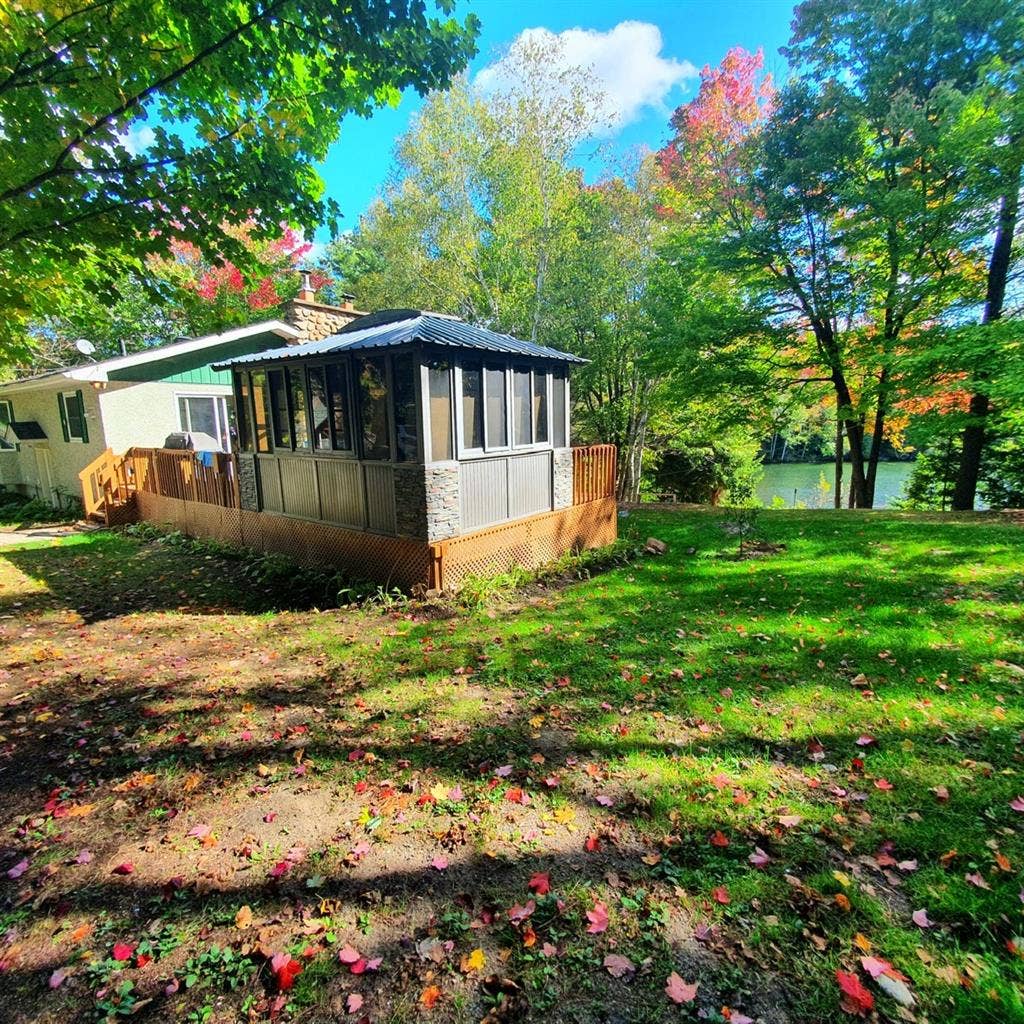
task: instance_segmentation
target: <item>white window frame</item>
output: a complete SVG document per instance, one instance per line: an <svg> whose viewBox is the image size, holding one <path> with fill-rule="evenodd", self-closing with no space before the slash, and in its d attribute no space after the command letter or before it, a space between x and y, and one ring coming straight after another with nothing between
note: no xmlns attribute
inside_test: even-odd
<svg viewBox="0 0 1024 1024"><path fill-rule="evenodd" d="M232 449L231 444L230 423L227 407L227 400L229 396L216 394L195 392L175 392L175 409L180 431L192 433L192 428L182 422L180 399L199 399L212 400L214 404L215 420L217 431L216 437L224 450L230 452Z"/></svg>
<svg viewBox="0 0 1024 1024"><path fill-rule="evenodd" d="M9 426L14 421L13 404L11 400L4 399L0 399L0 408L6 407L8 417L5 425L0 421L0 454L8 452L16 453L18 450L18 444L16 439L12 440L7 437Z"/></svg>

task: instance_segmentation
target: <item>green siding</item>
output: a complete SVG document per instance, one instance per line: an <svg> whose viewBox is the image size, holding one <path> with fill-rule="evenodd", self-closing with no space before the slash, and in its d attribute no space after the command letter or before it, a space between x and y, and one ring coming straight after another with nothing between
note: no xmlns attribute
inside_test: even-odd
<svg viewBox="0 0 1024 1024"><path fill-rule="evenodd" d="M227 371L214 371L208 364L200 367L159 378L163 382L189 384L231 385L231 373Z"/></svg>

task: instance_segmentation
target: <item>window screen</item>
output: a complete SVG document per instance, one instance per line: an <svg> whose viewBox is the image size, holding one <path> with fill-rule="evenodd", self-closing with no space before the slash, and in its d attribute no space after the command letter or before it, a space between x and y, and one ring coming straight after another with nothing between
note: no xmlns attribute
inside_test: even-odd
<svg viewBox="0 0 1024 1024"><path fill-rule="evenodd" d="M564 372L559 372L552 376L552 443L556 448L565 447L567 443L566 432L566 378Z"/></svg>
<svg viewBox="0 0 1024 1024"><path fill-rule="evenodd" d="M252 441L249 420L250 394L250 386L249 373L236 373L234 378L235 392L235 403L238 438L238 450L243 451L252 451Z"/></svg>
<svg viewBox="0 0 1024 1024"><path fill-rule="evenodd" d="M516 446L532 444L531 415L531 376L529 370L515 369L513 377L513 418L514 440Z"/></svg>
<svg viewBox="0 0 1024 1024"><path fill-rule="evenodd" d="M333 445L336 450L349 451L353 449L349 413L349 377L347 364L336 364L327 367L328 401L333 432Z"/></svg>
<svg viewBox="0 0 1024 1024"><path fill-rule="evenodd" d="M466 449L483 449L483 373L481 364L465 364L462 369L462 397L463 443Z"/></svg>
<svg viewBox="0 0 1024 1024"><path fill-rule="evenodd" d="M285 385L285 375L283 370L272 370L267 373L271 397L274 444L275 448L292 449L292 440L288 409L288 397Z"/></svg>
<svg viewBox="0 0 1024 1024"><path fill-rule="evenodd" d="M310 449L310 437L305 384L305 373L303 369L291 368L287 371L291 396L293 439L294 449Z"/></svg>
<svg viewBox="0 0 1024 1024"><path fill-rule="evenodd" d="M419 364L409 355L396 355L392 361L392 371L396 432L396 451L397 461L417 461L419 449L419 423L416 404L415 374Z"/></svg>
<svg viewBox="0 0 1024 1024"><path fill-rule="evenodd" d="M488 449L507 447L507 406L504 369L488 366L485 371L486 411L487 435L486 440Z"/></svg>
<svg viewBox="0 0 1024 1024"><path fill-rule="evenodd" d="M546 443L549 437L548 422L548 401L547 386L548 374L535 371L533 375L533 406L534 440L538 443Z"/></svg>
<svg viewBox="0 0 1024 1024"><path fill-rule="evenodd" d="M384 357L367 357L358 361L360 408L362 429L363 457L367 459L386 460L390 458L390 439L388 425L388 400L386 363Z"/></svg>
<svg viewBox="0 0 1024 1024"><path fill-rule="evenodd" d="M428 366L431 443L431 460L436 461L449 460L453 458L451 406L450 364L445 361L432 361Z"/></svg>
<svg viewBox="0 0 1024 1024"><path fill-rule="evenodd" d="M320 367L311 367L307 371L309 385L310 407L310 423L314 448L318 450L329 450L331 446L331 436L324 369Z"/></svg>
<svg viewBox="0 0 1024 1024"><path fill-rule="evenodd" d="M253 433L256 452L270 452L271 447L270 436L270 400L266 372L262 370L252 371L250 376L252 391L253 425Z"/></svg>

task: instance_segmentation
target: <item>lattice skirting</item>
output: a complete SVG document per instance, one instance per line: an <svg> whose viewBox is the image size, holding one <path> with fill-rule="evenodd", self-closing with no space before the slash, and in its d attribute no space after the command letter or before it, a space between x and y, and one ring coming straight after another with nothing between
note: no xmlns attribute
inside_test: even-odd
<svg viewBox="0 0 1024 1024"><path fill-rule="evenodd" d="M335 565L354 577L409 589L423 586L456 591L461 581L469 575L493 575L518 566L536 568L572 550L599 547L614 542L617 535L617 513L614 498L606 498L485 529L437 544L354 531L301 519L177 499L140 491L136 496L140 518L170 526L192 536L215 540L234 546L285 554L310 567Z"/></svg>
<svg viewBox="0 0 1024 1024"><path fill-rule="evenodd" d="M435 578L443 589L455 591L467 576L492 576L518 566L533 569L555 560L568 552L600 547L613 543L617 537L617 509L615 499L608 497L491 527L432 545L435 552Z"/></svg>

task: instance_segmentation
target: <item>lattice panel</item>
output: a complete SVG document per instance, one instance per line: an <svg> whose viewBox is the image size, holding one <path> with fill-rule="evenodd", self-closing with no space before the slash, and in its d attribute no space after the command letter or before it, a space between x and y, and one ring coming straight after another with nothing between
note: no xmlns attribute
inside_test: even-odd
<svg viewBox="0 0 1024 1024"><path fill-rule="evenodd" d="M140 492L138 496L141 516L150 521L168 524L190 535L212 539L231 545L287 555L299 563L315 568L331 564L358 578L408 588L429 583L431 554L425 542L352 531L325 524L260 512L226 508Z"/></svg>
<svg viewBox="0 0 1024 1024"><path fill-rule="evenodd" d="M488 576L507 571L516 566L536 568L555 560L569 551L600 547L614 542L617 536L617 511L614 499L607 498L523 519L436 544L353 531L301 519L182 500L140 491L137 495L140 518L168 525L189 535L213 539L234 546L285 554L306 566L336 565L355 577L409 589L420 584L454 591L467 576Z"/></svg>
<svg viewBox="0 0 1024 1024"><path fill-rule="evenodd" d="M617 536L617 510L614 498L604 498L592 502L546 513L483 530L436 544L438 585L447 590L457 590L462 580L469 576L488 576L508 571L514 567L536 568L557 559L569 551L600 547L614 542Z"/></svg>

